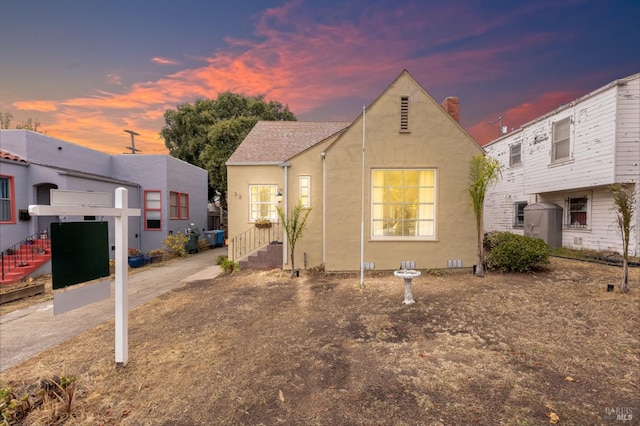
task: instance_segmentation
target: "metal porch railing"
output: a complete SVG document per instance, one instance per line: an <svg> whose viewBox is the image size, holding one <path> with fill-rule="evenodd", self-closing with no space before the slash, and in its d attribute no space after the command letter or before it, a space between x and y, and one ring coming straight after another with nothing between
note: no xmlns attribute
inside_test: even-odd
<svg viewBox="0 0 640 426"><path fill-rule="evenodd" d="M283 241L283 230L280 223L272 223L271 227L263 228L253 227L230 239L229 243L230 247L229 252L230 260L236 261L240 259L248 256L271 243L277 242L280 243Z"/></svg>

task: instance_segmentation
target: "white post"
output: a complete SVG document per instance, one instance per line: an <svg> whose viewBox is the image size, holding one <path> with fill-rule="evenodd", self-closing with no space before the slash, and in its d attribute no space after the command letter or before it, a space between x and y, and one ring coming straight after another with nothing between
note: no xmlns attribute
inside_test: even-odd
<svg viewBox="0 0 640 426"><path fill-rule="evenodd" d="M365 225L364 227L365 211L365 140L365 132L366 128L365 123L366 118L365 114L366 108L363 104L362 123L362 171L361 204L361 225L360 258L360 288L363 289L364 287L364 233Z"/></svg>
<svg viewBox="0 0 640 426"><path fill-rule="evenodd" d="M115 217L115 361L117 366L126 366L128 359L128 271L127 267L128 235L128 193L127 189L121 187L116 189L115 194L115 208L121 210L121 215Z"/></svg>

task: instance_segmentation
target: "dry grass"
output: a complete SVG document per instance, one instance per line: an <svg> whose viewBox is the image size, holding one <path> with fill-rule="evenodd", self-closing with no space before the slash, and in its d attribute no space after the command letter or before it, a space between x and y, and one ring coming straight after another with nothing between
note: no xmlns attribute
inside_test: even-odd
<svg viewBox="0 0 640 426"><path fill-rule="evenodd" d="M114 367L113 323L106 323L5 372L0 380L22 392L36 392L41 379L55 375L77 376L77 388L71 415L65 415L54 401L29 415L30 424L172 425L177 424L298 424L303 425L366 424L404 425L479 424L529 425L548 424L553 412L563 425L607 424L606 408L631 408L636 420L640 417L639 269L632 269L631 295L606 291L606 284L619 282L620 268L555 258L548 271L527 275L489 273L483 280L466 274L424 275L414 281L415 305L403 306L403 282L385 273L367 277L364 291L359 289L357 276L306 276L293 280L281 271L242 273L183 286L130 312L129 363L124 369Z"/></svg>

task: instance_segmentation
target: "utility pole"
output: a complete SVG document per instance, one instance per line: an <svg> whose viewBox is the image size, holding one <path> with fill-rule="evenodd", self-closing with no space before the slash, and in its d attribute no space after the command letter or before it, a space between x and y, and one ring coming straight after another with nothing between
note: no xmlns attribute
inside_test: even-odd
<svg viewBox="0 0 640 426"><path fill-rule="evenodd" d="M505 114L500 114L497 119L489 123L492 125L492 126L497 123L498 123L498 135L499 137L507 133L505 128L504 130L502 124L503 117L504 119Z"/></svg>
<svg viewBox="0 0 640 426"><path fill-rule="evenodd" d="M129 133L131 136L131 146L125 147L127 149L131 150L131 154L136 154L136 152L143 152L140 150L135 148L135 143L134 136L139 136L139 133L136 132L132 130L124 130L124 132Z"/></svg>

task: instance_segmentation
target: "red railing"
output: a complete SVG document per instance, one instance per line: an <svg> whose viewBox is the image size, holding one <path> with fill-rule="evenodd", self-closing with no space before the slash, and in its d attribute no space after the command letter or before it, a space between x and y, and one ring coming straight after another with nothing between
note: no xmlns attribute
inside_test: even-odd
<svg viewBox="0 0 640 426"><path fill-rule="evenodd" d="M42 233L38 233L30 236L24 240L11 246L0 253L0 259L1 279L4 280L7 273L21 266L23 266L35 257L43 254L50 249L51 244L47 234Z"/></svg>

